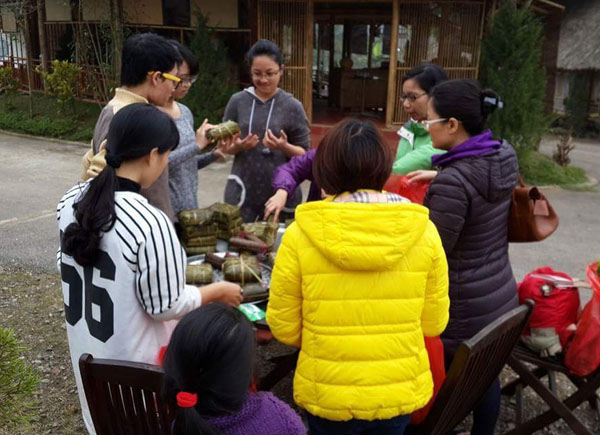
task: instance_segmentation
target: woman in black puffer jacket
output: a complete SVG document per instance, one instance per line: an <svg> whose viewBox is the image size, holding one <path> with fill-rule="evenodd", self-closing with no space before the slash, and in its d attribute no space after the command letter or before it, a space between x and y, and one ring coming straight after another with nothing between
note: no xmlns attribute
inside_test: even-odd
<svg viewBox="0 0 600 435"><path fill-rule="evenodd" d="M447 150L446 154L434 156L431 162L442 169L430 184L424 203L430 210L430 219L436 224L448 259L449 271L450 321L442 336L448 366L460 342L472 337L491 322L518 305L517 288L508 256L507 225L512 191L518 180L518 163L516 154L510 144L493 139L491 131L484 128L489 114L501 104L498 95L490 90L481 90L479 83L471 80L452 80L440 84L432 90L428 111L428 120L424 122L429 131L434 147ZM481 404L474 411L473 434L493 434L500 407L500 388L497 380L489 390Z"/></svg>

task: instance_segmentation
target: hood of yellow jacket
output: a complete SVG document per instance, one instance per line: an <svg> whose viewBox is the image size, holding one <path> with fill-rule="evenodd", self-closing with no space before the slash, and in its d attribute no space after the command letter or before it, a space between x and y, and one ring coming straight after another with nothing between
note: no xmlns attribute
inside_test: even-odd
<svg viewBox="0 0 600 435"><path fill-rule="evenodd" d="M396 265L421 238L427 227L429 216L428 209L418 204L406 203L365 203L335 202L324 200L303 204L296 208L296 221L300 230L325 257L342 269L372 271L389 269Z"/></svg>

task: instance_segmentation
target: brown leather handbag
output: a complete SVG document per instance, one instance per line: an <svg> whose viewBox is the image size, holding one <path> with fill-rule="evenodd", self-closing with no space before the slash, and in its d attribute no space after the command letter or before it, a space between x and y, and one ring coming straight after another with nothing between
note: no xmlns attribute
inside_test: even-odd
<svg viewBox="0 0 600 435"><path fill-rule="evenodd" d="M543 240L549 236L557 229L559 221L557 215L547 199L537 187L533 186L526 186L522 177L519 175L519 185L513 189L508 224L508 242L534 242Z"/></svg>

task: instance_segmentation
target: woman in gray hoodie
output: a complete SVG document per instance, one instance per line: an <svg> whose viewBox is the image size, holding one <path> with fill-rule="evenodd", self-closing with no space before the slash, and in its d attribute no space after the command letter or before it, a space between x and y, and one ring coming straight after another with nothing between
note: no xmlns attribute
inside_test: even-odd
<svg viewBox="0 0 600 435"><path fill-rule="evenodd" d="M304 154L310 145L310 129L306 114L301 103L289 93L278 87L283 71L283 57L278 45L266 40L260 40L253 45L248 53L248 58L253 86L233 95L227 105L223 119L237 122L242 130L240 136L226 152L235 155L233 166L225 190L225 203L240 205L243 220L247 222L262 218L266 201L274 194L271 183L274 169L288 161L291 157ZM290 216L294 209L301 201L301 193L298 188L289 198L284 211Z"/></svg>

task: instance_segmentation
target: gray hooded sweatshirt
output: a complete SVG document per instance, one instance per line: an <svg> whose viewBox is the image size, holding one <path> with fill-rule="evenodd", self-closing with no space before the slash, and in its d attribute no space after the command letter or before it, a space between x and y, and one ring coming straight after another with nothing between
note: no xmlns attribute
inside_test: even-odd
<svg viewBox="0 0 600 435"><path fill-rule="evenodd" d="M258 135L259 143L255 148L238 153L234 159L232 170L225 189L225 202L240 206L244 221L249 222L261 219L264 213L264 204L274 193L271 183L274 169L290 160L281 150L269 150L262 142L268 128L279 138L281 130L285 131L289 143L308 149L310 145L310 130L308 120L302 104L289 93L280 88L269 100L263 102L256 94L254 88L250 87L233 95L227 105L223 120L232 120L240 125L241 132L240 137L244 138L249 133ZM296 189L293 195L289 196L284 212L292 212L302 199L300 190Z"/></svg>

